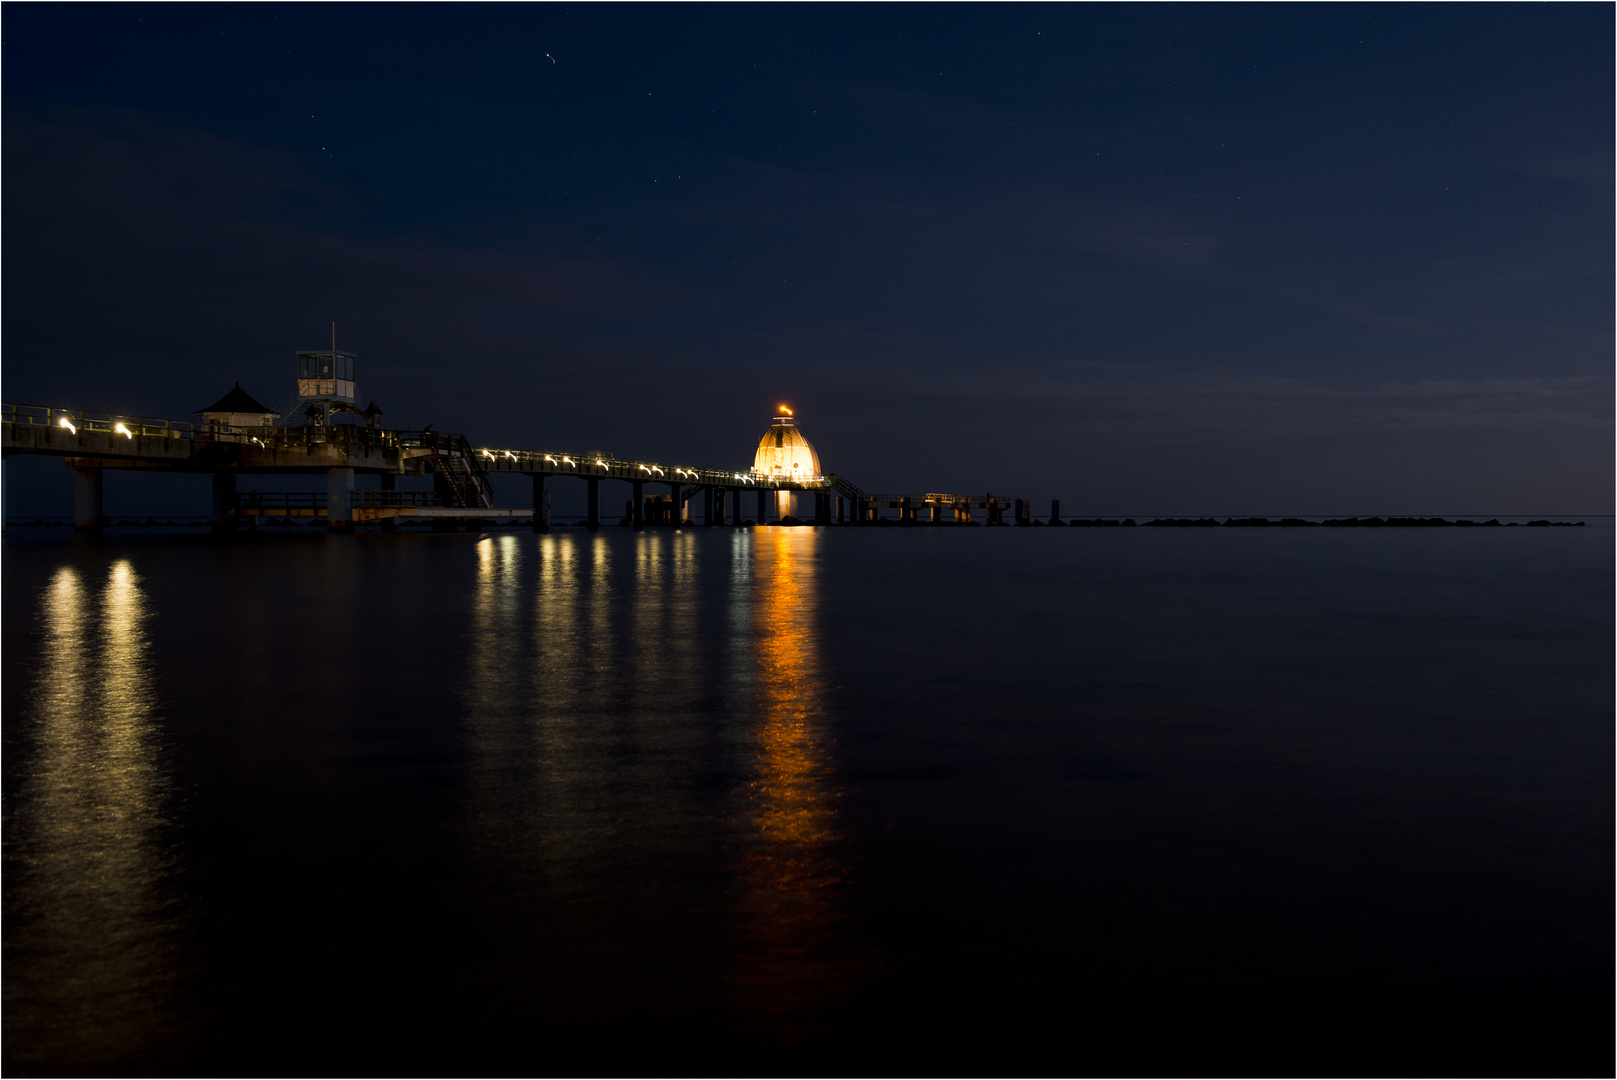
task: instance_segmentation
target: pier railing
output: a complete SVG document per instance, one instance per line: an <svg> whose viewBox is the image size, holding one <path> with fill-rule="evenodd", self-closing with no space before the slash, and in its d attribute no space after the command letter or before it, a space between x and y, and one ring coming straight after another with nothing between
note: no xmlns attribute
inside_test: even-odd
<svg viewBox="0 0 1617 1080"><path fill-rule="evenodd" d="M237 493L235 506L238 512L249 514L275 513L282 514L301 512L323 514L327 507L327 496L323 493L264 493L254 491Z"/></svg>
<svg viewBox="0 0 1617 1080"><path fill-rule="evenodd" d="M252 444L264 447L302 446L334 443L367 447L397 447L404 433L349 424L278 426L235 426L207 420L177 420L89 410L72 409L0 402L0 423L17 426L62 428L75 434L84 431L124 437L129 440L155 438Z"/></svg>
<svg viewBox="0 0 1617 1080"><path fill-rule="evenodd" d="M360 489L351 492L350 505L357 508L395 508L434 507L444 505L443 497L439 493L430 491L400 491L376 489ZM326 509L328 502L327 494L316 492L290 493L266 493L253 491L238 493L237 508L244 510Z"/></svg>
<svg viewBox="0 0 1617 1080"><path fill-rule="evenodd" d="M359 489L352 493L351 504L355 507L379 508L426 507L443 505L443 498L438 492L418 491L396 491L373 489Z"/></svg>
<svg viewBox="0 0 1617 1080"><path fill-rule="evenodd" d="M194 438L205 425L194 421L179 421L114 413L90 411L3 402L0 406L0 423L45 427L60 427L76 432L80 430L101 432L129 437Z"/></svg>
<svg viewBox="0 0 1617 1080"><path fill-rule="evenodd" d="M1009 498L988 494L919 493L915 494L890 493L877 493L862 496L870 505L885 508L917 507L1008 508L1013 504Z"/></svg>

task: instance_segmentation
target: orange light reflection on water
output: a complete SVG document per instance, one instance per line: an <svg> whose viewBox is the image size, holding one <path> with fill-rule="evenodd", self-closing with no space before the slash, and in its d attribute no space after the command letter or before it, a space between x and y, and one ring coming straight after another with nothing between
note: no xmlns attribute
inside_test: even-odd
<svg viewBox="0 0 1617 1080"><path fill-rule="evenodd" d="M744 1009L776 1021L776 1036L789 1043L811 1032L816 1014L837 1003L849 989L852 971L837 936L842 921L842 887L847 873L841 859L837 777L831 737L826 725L822 699L825 688L819 650L817 533L807 529L768 529L754 532L753 634L757 715L746 803L750 834L740 866L746 931L740 957Z"/></svg>

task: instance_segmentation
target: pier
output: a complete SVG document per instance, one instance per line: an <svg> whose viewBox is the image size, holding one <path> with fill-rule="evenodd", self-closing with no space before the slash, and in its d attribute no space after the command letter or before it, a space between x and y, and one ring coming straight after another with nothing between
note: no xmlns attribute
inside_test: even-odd
<svg viewBox="0 0 1617 1080"><path fill-rule="evenodd" d="M592 530L607 524L644 527L787 525L840 526L1135 526L1135 519L1061 519L1059 500L1050 500L1048 516L1035 517L1031 499L952 492L868 493L845 476L826 471L789 406L780 404L745 468L710 468L662 460L625 459L605 450L553 450L476 446L462 433L387 428L375 400L360 410L354 354L337 349L335 324L330 349L297 351L294 387L280 409L264 406L238 385L185 421L71 408L0 402L0 448L4 459L20 454L59 457L72 473L75 531L94 534L105 528L104 479L107 470L208 474L213 488L208 523L221 534L272 522L319 521L330 533L375 528L391 532L406 523L442 531L526 524L539 533L551 529L551 484L564 480L583 483L586 512L581 524ZM1156 518L1138 523L1148 526L1380 526L1501 524L1489 521L1373 517L1314 522L1297 519ZM323 490L286 493L241 491L241 479L267 475L303 475L323 479ZM528 477L529 506L498 507L491 478L502 474ZM628 486L621 517L605 510L602 482ZM400 478L429 478L432 488L400 487ZM376 476L376 486L358 484L364 476ZM791 512L797 499L804 518Z"/></svg>
<svg viewBox="0 0 1617 1080"><path fill-rule="evenodd" d="M409 519L449 530L495 521L529 519L537 532L551 528L547 491L558 478L580 481L587 487L585 525L593 529L617 517L603 514L602 481L628 485L623 521L632 526L797 523L825 526L893 523L881 511L898 510L898 524L1006 524L1005 512L1014 508L1016 524L1030 520L1029 502L986 495L936 494L868 494L844 476L812 470L716 469L655 460L622 459L605 452L478 447L459 433L386 429L374 423L230 423L253 414L185 420L132 416L75 408L0 403L0 449L7 458L15 454L56 456L72 471L75 530L94 533L104 528L103 487L107 469L209 474L213 478L211 520L216 530L228 531L272 517L324 519L331 532L366 527L392 528ZM324 478L324 492L269 494L239 491L241 479L261 475L304 475ZM498 508L489 478L502 473L530 477L532 500L529 507ZM812 514L801 522L782 514L781 492L812 496ZM398 490L399 477L432 477L432 491ZM358 488L357 476L378 476L379 487Z"/></svg>

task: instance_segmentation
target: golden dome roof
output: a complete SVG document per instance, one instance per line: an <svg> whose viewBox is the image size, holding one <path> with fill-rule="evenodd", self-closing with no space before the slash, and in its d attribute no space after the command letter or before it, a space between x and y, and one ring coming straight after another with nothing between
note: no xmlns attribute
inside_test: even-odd
<svg viewBox="0 0 1617 1080"><path fill-rule="evenodd" d="M753 468L755 472L787 478L807 478L821 476L817 452L796 426L794 417L783 409L782 414L775 417L759 444Z"/></svg>

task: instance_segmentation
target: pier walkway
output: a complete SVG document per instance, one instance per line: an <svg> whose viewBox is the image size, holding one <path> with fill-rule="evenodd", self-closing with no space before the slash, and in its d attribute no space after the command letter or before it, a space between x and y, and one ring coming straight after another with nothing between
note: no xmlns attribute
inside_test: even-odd
<svg viewBox="0 0 1617 1080"><path fill-rule="evenodd" d="M901 522L914 523L924 511L932 522L972 520L972 510L985 509L989 524L1001 523L1009 502L993 496L941 495L868 495L846 478L832 474L792 477L658 461L622 459L604 451L548 451L473 446L462 434L396 430L351 423L239 427L208 420L176 420L3 402L0 406L0 449L4 453L58 456L74 471L75 528L90 532L103 527L103 474L106 469L207 473L213 477L213 522L217 528L234 529L242 520L268 516L323 517L334 531L369 522L386 525L408 518L431 520L449 529L477 519L531 517L536 530L550 527L547 488L552 477L575 477L587 484L587 525L601 525L600 482L607 479L631 485L627 519L636 526L657 521L687 523L693 499L701 504L704 525L743 524L746 495L757 501L751 521L766 522L771 492L798 491L814 495L813 524L873 523L883 508L898 508ZM238 477L266 474L324 475L326 492L296 495L237 494ZM532 481L532 507L496 508L489 476L502 473L527 475ZM397 491L398 477L432 476L434 491ZM356 476L378 475L381 488L357 488ZM668 490L668 496L647 498L647 485ZM1017 500L1017 521L1026 517L1025 500Z"/></svg>

